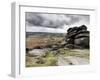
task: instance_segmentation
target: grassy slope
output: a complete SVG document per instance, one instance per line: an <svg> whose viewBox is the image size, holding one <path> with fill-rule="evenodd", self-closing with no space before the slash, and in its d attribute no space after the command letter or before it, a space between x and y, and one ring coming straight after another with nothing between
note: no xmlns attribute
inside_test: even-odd
<svg viewBox="0 0 100 80"><path fill-rule="evenodd" d="M56 65L58 56L63 56L63 57L67 56L65 57L70 56L74 56L87 59L89 60L89 50L87 49L80 50L78 49L67 49L61 48L63 49L60 49L54 52L55 51L48 51L46 54L46 56L41 57L37 59L36 58L31 56L32 57L26 56L26 67L30 67L41 66L56 66L57 64Z"/></svg>

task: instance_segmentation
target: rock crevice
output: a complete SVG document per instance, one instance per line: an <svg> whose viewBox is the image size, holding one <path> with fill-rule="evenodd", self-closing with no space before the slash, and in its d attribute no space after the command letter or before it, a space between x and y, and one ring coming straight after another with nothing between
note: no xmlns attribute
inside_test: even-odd
<svg viewBox="0 0 100 80"><path fill-rule="evenodd" d="M67 31L66 38L65 36L66 45L67 47L72 48L89 48L89 33L91 32L88 31L86 26L84 25L82 25L78 27L69 28Z"/></svg>

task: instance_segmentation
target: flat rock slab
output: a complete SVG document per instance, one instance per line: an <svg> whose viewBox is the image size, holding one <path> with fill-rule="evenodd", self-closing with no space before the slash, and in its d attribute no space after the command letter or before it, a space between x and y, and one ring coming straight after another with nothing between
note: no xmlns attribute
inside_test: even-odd
<svg viewBox="0 0 100 80"><path fill-rule="evenodd" d="M58 66L71 65L82 65L89 64L89 60L84 58L77 57L73 56L69 56L65 57L60 56L59 55L57 64Z"/></svg>
<svg viewBox="0 0 100 80"><path fill-rule="evenodd" d="M28 54L35 56L41 56L45 55L45 53L49 50L45 49L34 49L30 51L29 52Z"/></svg>

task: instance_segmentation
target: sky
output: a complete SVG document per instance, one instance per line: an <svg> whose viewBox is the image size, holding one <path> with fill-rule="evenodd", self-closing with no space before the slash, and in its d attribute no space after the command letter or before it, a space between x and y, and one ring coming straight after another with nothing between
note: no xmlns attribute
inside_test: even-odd
<svg viewBox="0 0 100 80"><path fill-rule="evenodd" d="M84 25L89 26L90 20L90 16L88 15L72 14L57 14L43 13L26 12L25 15L26 32L44 32L59 33L66 33L68 28L71 27L80 26L84 24Z"/></svg>

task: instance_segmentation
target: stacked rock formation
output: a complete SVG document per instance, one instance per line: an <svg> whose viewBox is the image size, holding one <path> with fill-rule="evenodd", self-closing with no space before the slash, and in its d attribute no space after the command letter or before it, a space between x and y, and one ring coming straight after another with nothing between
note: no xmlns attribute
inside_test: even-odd
<svg viewBox="0 0 100 80"><path fill-rule="evenodd" d="M82 25L82 26L70 28L67 30L66 40L67 44L66 46L70 48L89 48L89 31L88 31L86 26L84 25Z"/></svg>

